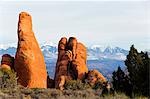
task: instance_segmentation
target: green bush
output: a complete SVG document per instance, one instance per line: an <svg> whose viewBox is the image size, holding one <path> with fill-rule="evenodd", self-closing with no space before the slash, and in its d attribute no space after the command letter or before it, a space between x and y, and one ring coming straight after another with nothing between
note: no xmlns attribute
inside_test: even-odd
<svg viewBox="0 0 150 99"><path fill-rule="evenodd" d="M83 82L80 80L69 80L71 81L67 81L64 86L65 88L65 89L78 90L82 90L90 88L90 85L85 83L81 83Z"/></svg>
<svg viewBox="0 0 150 99"><path fill-rule="evenodd" d="M9 90L18 88L17 81L16 73L12 70L4 69L0 69L0 87L2 90L5 89Z"/></svg>
<svg viewBox="0 0 150 99"><path fill-rule="evenodd" d="M91 85L92 89L98 90L96 89L103 89L104 87L104 85L100 82L102 81L97 81L96 84L95 83L92 87Z"/></svg>

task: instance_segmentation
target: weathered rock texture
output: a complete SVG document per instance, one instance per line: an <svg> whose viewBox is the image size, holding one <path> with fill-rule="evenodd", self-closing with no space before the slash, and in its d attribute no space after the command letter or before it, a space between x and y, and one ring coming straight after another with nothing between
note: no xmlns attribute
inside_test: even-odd
<svg viewBox="0 0 150 99"><path fill-rule="evenodd" d="M98 82L100 82L102 84L106 82L107 80L106 79L98 70L94 69L95 70L90 70L87 75L87 81L90 85L94 85Z"/></svg>
<svg viewBox="0 0 150 99"><path fill-rule="evenodd" d="M1 68L12 69L14 69L14 57L12 57L12 56L8 54L4 54L2 57L1 64Z"/></svg>
<svg viewBox="0 0 150 99"><path fill-rule="evenodd" d="M33 88L46 88L47 86L47 75L46 68L44 60L44 58L37 42L33 32L32 29L32 21L31 17L28 13L24 12L23 12L19 14L18 31L18 45L16 54L15 59L15 64L14 66L16 71L19 78L18 77L18 82L22 85L26 87Z"/></svg>
<svg viewBox="0 0 150 99"><path fill-rule="evenodd" d="M88 69L86 65L86 57L87 59L86 51L86 47L82 44L77 42L77 39L73 37L70 37L68 41L67 42L67 38L63 37L59 42L58 49L58 59L56 64L55 79L55 87L60 89L62 90L66 80L74 79L78 79L82 80L85 76L85 75L88 71Z"/></svg>

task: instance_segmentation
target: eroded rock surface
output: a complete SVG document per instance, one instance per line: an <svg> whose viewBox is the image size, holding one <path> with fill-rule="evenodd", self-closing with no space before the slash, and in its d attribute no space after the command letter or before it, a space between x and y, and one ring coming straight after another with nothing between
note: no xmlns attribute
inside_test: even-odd
<svg viewBox="0 0 150 99"><path fill-rule="evenodd" d="M38 44L36 39L32 30L32 21L31 17L28 13L24 12L22 12L19 14L18 31L18 45L16 54L15 59L15 64L14 66L17 73L18 78L18 82L22 85L26 87L33 88L46 88L47 86L47 75L46 68L43 55Z"/></svg>
<svg viewBox="0 0 150 99"><path fill-rule="evenodd" d="M61 89L62 91L63 87L63 86L67 80L75 79L79 79L82 80L85 76L85 75L88 71L88 69L86 63L86 56L87 58L86 51L86 47L81 43L77 42L77 39L74 37L70 37L68 41L67 42L67 38L63 37L59 42L58 47L58 59L56 64L55 79L55 87Z"/></svg>

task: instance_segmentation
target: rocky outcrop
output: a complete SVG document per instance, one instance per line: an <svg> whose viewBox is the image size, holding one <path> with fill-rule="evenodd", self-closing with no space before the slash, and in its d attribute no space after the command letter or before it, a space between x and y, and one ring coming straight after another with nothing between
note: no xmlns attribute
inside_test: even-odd
<svg viewBox="0 0 150 99"><path fill-rule="evenodd" d="M46 88L47 86L47 75L46 68L44 60L44 58L37 42L33 32L32 29L32 21L31 17L28 13L24 12L23 12L19 14L18 31L18 45L16 54L15 59L15 64L14 66L17 73L18 78L18 82L22 85L26 87L33 88Z"/></svg>
<svg viewBox="0 0 150 99"><path fill-rule="evenodd" d="M68 41L67 42L67 38L63 37L59 42L58 49L58 59L56 64L55 79L55 87L61 89L63 89L63 85L64 85L66 80L74 79L78 79L82 80L85 76L85 73L89 72L88 71L88 69L86 65L86 56L87 58L86 51L86 47L82 44L77 42L77 39L73 37L70 37Z"/></svg>
<svg viewBox="0 0 150 99"><path fill-rule="evenodd" d="M14 57L12 57L12 56L8 54L4 54L2 57L1 64L1 68L12 69L14 69Z"/></svg>
<svg viewBox="0 0 150 99"><path fill-rule="evenodd" d="M100 82L102 84L107 82L106 78L97 70L95 68L94 70L90 70L87 75L87 81L90 85L94 85L98 82Z"/></svg>

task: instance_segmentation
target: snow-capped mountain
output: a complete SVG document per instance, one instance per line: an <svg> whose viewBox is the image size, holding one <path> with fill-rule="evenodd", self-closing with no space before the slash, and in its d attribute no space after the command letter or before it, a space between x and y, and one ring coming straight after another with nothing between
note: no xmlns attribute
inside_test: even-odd
<svg viewBox="0 0 150 99"><path fill-rule="evenodd" d="M114 48L109 46L105 47L99 46L95 46L93 47L94 46L90 47L87 48L88 52L88 60L93 60L98 59L96 60L101 59L112 59L121 60L125 60L126 56L128 53L128 51L118 47L114 47Z"/></svg>
<svg viewBox="0 0 150 99"><path fill-rule="evenodd" d="M128 53L128 51L118 47L113 47L107 46L107 47L99 45L92 45L94 46L87 47L87 50L88 60L95 60L110 59L121 60L125 60L126 56ZM51 42L45 42L40 45L42 51L45 58L46 59L57 59L57 49L58 49L56 44ZM4 55L3 54L7 53L14 56L16 51L16 45L17 44L14 43L5 45L0 44L0 55Z"/></svg>

